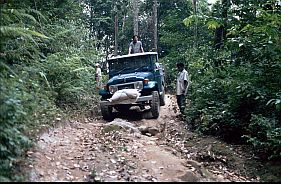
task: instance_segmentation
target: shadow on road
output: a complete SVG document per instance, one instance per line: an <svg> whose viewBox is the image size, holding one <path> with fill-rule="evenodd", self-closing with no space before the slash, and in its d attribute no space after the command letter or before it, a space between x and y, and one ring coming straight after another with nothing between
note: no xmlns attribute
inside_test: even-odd
<svg viewBox="0 0 281 184"><path fill-rule="evenodd" d="M113 112L114 118L119 118L124 119L130 121L138 121L144 119L151 119L152 117L151 112L149 110L141 111L140 110L136 108L132 109L132 108L127 111L119 112L117 111Z"/></svg>

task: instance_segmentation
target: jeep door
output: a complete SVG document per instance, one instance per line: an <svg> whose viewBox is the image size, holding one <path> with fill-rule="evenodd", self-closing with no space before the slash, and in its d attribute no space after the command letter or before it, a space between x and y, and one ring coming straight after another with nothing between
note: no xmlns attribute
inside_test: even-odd
<svg viewBox="0 0 281 184"><path fill-rule="evenodd" d="M162 92L163 91L164 83L165 85L164 80L164 74L162 69L161 68L160 64L158 62L158 55L151 55L151 59L153 64L154 64L154 74L155 80L158 84L158 88L159 92Z"/></svg>

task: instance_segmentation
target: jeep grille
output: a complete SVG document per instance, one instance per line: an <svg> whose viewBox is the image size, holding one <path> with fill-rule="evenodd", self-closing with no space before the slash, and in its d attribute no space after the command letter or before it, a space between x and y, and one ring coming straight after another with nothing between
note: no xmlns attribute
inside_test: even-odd
<svg viewBox="0 0 281 184"><path fill-rule="evenodd" d="M118 90L127 89L134 89L135 88L134 84L127 84L118 86L117 85L118 89Z"/></svg>
<svg viewBox="0 0 281 184"><path fill-rule="evenodd" d="M142 90L143 88L143 81L135 81L137 82L126 83L114 85L110 85L109 88L110 93L112 94L116 92L117 90L128 89L135 89Z"/></svg>

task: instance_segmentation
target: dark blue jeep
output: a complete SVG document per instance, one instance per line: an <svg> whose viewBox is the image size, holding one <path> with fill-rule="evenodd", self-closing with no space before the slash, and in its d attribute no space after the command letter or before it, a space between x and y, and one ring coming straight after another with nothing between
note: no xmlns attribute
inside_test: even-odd
<svg viewBox="0 0 281 184"><path fill-rule="evenodd" d="M145 107L149 106L153 118L158 118L159 116L160 106L165 106L165 87L164 70L161 64L158 63L158 56L157 52L145 52L143 53L139 53L119 56L108 59L107 61L109 65L109 79L104 89L100 90L99 93L102 96L100 104L102 115L105 120L109 120L113 119L113 114L112 112L113 108L119 111L127 111L130 107L135 106L139 106L141 110L147 109ZM123 89L138 89L139 93L141 94L134 103L112 103L108 100L118 91Z"/></svg>

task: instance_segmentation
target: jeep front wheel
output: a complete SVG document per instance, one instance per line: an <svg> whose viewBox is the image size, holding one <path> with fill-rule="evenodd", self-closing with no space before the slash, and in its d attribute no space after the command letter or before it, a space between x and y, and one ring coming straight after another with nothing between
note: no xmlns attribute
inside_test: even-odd
<svg viewBox="0 0 281 184"><path fill-rule="evenodd" d="M113 120L113 118L112 107L107 105L105 105L101 103L100 105L101 109L101 111L102 115L105 120L110 120L108 121Z"/></svg>
<svg viewBox="0 0 281 184"><path fill-rule="evenodd" d="M152 117L156 119L157 118L159 117L160 107L159 93L157 91L153 91L152 93L152 97L151 108Z"/></svg>

